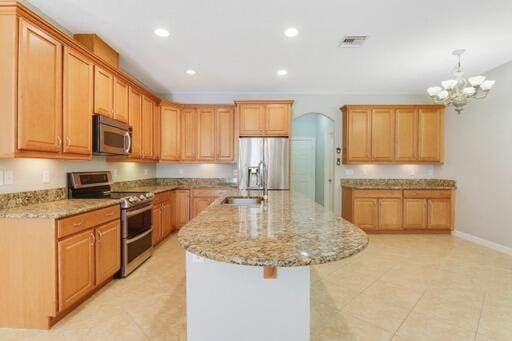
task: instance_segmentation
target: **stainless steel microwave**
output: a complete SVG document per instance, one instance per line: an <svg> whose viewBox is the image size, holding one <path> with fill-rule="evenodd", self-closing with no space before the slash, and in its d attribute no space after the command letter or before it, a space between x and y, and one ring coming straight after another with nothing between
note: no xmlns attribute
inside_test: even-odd
<svg viewBox="0 0 512 341"><path fill-rule="evenodd" d="M132 129L127 123L100 115L96 114L93 117L93 154L98 155L122 155L127 156L131 153L132 145Z"/></svg>

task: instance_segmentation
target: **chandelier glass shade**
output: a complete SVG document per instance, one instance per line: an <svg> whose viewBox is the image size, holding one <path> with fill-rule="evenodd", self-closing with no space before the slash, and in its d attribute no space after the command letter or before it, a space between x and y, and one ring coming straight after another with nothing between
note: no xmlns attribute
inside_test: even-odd
<svg viewBox="0 0 512 341"><path fill-rule="evenodd" d="M447 106L453 106L454 110L459 114L461 113L464 107L470 99L481 99L485 98L494 85L495 81L493 80L486 80L486 77L481 75L476 76L465 79L461 64L461 56L464 52L464 50L455 50L452 54L458 57L458 62L453 71L453 78L441 82L441 86L434 86L427 89L428 94L436 104L443 104Z"/></svg>

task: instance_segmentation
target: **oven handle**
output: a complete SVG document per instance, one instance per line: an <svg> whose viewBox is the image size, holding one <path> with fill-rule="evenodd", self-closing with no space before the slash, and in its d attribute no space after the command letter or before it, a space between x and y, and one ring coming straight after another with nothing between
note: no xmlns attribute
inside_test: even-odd
<svg viewBox="0 0 512 341"><path fill-rule="evenodd" d="M148 205L140 209L133 211L127 211L126 214L127 218L133 217L133 216L147 211L152 209L152 206L150 205Z"/></svg>
<svg viewBox="0 0 512 341"><path fill-rule="evenodd" d="M148 234L152 233L153 229L151 228L142 234L135 237L131 239L127 239L126 242L128 244L129 244L147 236Z"/></svg>

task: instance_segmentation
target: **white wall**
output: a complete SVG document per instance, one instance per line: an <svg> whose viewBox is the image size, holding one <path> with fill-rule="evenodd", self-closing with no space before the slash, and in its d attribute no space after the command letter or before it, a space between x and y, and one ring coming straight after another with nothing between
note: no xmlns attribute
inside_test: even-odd
<svg viewBox="0 0 512 341"><path fill-rule="evenodd" d="M161 98L166 98L177 102L190 103L232 103L234 99L291 99L295 100L293 107L293 116L296 117L311 112L321 113L332 118L335 123L335 147L341 147L341 117L339 108L346 104L376 104L417 103L431 103L428 96L422 95L398 94L377 95L369 94L323 94L285 93L281 94L271 93L176 93L172 94L161 94ZM412 177L417 178L432 177L434 166L403 166L399 165L381 166L342 166L335 166L335 202L334 207L336 212L340 215L340 178L353 178L366 177L381 178L397 178ZM170 165L158 165L156 174L174 174L176 168L182 166ZM211 177L222 177L224 169L218 169ZM233 166L232 171L237 167Z"/></svg>
<svg viewBox="0 0 512 341"><path fill-rule="evenodd" d="M66 186L66 173L73 171L96 171L109 170L113 172L113 181L123 181L148 178L152 178L156 176L155 165L151 164L144 164L121 162L106 162L105 157L95 156L92 161L67 161L40 159L14 159L0 160L0 172L13 171L13 184L0 186L0 193L4 193L33 190L44 189L57 188ZM46 184L42 184L42 174L45 170L50 172L50 182Z"/></svg>
<svg viewBox="0 0 512 341"><path fill-rule="evenodd" d="M489 71L486 77L497 80L495 87L486 99L470 102L460 116L449 108L446 113L446 132L445 165L436 168L435 177L453 178L457 180L456 230L499 244L512 247L512 231L509 213L512 203L512 62Z"/></svg>

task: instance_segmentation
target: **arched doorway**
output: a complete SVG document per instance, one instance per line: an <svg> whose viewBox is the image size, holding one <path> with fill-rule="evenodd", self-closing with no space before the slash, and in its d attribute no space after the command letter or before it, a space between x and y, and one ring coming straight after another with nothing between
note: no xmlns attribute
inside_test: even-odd
<svg viewBox="0 0 512 341"><path fill-rule="evenodd" d="M330 210L333 210L334 202L334 121L329 117L320 113L308 113L297 117L292 121L291 158L291 184L292 190L300 192L304 194Z"/></svg>

